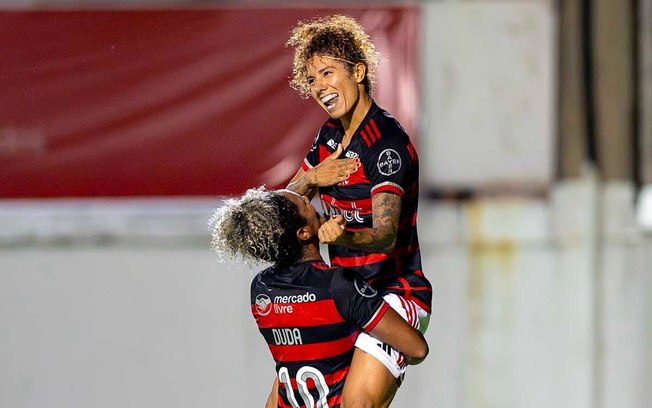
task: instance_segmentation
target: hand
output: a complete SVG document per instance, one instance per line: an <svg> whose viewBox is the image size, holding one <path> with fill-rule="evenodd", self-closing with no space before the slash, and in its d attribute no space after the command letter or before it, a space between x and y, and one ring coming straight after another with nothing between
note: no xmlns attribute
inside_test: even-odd
<svg viewBox="0 0 652 408"><path fill-rule="evenodd" d="M327 221L319 228L318 232L318 236L321 243L326 244L330 244L335 243L340 237L344 235L345 227L346 223L342 215L336 215L331 217L331 219Z"/></svg>
<svg viewBox="0 0 652 408"><path fill-rule="evenodd" d="M317 187L322 187L335 185L348 179L352 173L356 172L361 166L359 158L350 158L338 159L343 150L342 144L338 144L337 148L332 154L319 164L310 170L309 180L311 185Z"/></svg>

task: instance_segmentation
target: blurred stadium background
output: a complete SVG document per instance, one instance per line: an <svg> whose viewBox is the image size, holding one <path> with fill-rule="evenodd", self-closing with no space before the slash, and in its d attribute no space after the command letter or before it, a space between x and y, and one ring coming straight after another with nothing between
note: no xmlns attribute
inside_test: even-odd
<svg viewBox="0 0 652 408"><path fill-rule="evenodd" d="M352 14L369 30L384 57L376 99L408 128L420 151L422 172L419 223L425 271L435 287L434 312L427 336L432 352L424 364L411 368L393 406L416 408L646 408L652 396L652 55L652 0L563 0L333 1L140 1L1 0L0 9L0 408L47 407L262 407L274 376L272 360L249 312L248 286L255 267L220 261L209 251L208 218L223 198L257 185L281 186L292 177L324 116L312 101L304 101L287 86L292 55L283 45L296 21L334 13Z"/></svg>

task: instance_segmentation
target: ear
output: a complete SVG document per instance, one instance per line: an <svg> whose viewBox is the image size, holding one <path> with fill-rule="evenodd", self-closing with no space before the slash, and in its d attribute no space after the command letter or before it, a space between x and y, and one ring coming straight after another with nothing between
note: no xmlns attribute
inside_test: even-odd
<svg viewBox="0 0 652 408"><path fill-rule="evenodd" d="M358 62L355 66L353 70L354 77L357 83L361 83L364 79L366 75L366 68L365 64Z"/></svg>
<svg viewBox="0 0 652 408"><path fill-rule="evenodd" d="M308 226L303 226L297 230L297 238L301 241L308 241L312 236L312 232Z"/></svg>

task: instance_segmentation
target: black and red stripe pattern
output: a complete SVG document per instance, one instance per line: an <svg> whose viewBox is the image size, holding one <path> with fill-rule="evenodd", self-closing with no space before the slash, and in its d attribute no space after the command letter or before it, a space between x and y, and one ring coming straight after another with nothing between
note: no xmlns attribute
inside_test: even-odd
<svg viewBox="0 0 652 408"><path fill-rule="evenodd" d="M304 407L307 398L318 399L325 398L331 407L339 407L345 377L348 372L356 340L361 328L371 331L389 308L380 295L370 297L362 295L354 284L354 273L343 270L328 269L327 265L321 262L304 262L289 268L271 267L258 274L251 284L251 311L275 361L279 380L279 407Z"/></svg>
<svg viewBox="0 0 652 408"><path fill-rule="evenodd" d="M367 147L371 147L375 143L382 137L381 133L372 117L370 118L367 124L360 130L360 134L364 141Z"/></svg>
<svg viewBox="0 0 652 408"><path fill-rule="evenodd" d="M355 268L362 276L373 281L377 288L401 295L413 300L430 312L432 289L422 270L417 230L419 162L416 150L402 127L391 115L373 103L369 111L348 145L344 150L341 157L358 157L363 165L349 179L335 186L320 188L320 199L326 217L340 213L345 219L349 230L373 227L373 214L372 199L374 195L385 193L395 194L402 198L402 208L395 252L390 255L358 251L335 245L328 246L332 265ZM302 168L306 170L317 165L332 153L344 137L343 127L337 122L329 119L320 130L311 150L306 157ZM395 281L398 276L406 277L401 281Z"/></svg>

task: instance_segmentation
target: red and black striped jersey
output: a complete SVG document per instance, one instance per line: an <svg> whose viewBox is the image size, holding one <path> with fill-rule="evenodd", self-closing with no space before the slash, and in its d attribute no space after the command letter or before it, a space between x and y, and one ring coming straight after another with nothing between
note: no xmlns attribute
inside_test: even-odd
<svg viewBox="0 0 652 408"><path fill-rule="evenodd" d="M419 304L426 311L431 311L432 286L423 273L417 231L417 219L419 184L419 166L418 155L407 134L398 121L374 103L339 158L359 158L362 166L344 182L328 187L320 187L319 193L325 217L337 214L343 215L347 223L347 230L373 227L372 196L385 191L402 197L402 206L395 250L392 254L364 252L337 245L329 245L329 255L332 266L353 267L376 287L390 293L396 293ZM344 130L340 121L329 119L321 128L304 160L302 167L304 171L316 166L330 155L343 140Z"/></svg>
<svg viewBox="0 0 652 408"><path fill-rule="evenodd" d="M261 333L266 341L274 359L279 382L278 395L278 407L284 408L321 407L339 408L345 378L349 370L355 342L360 330L371 331L385 314L389 306L375 289L350 269L330 268L322 261L310 261L287 267L271 266L254 277L251 286L251 310Z"/></svg>

